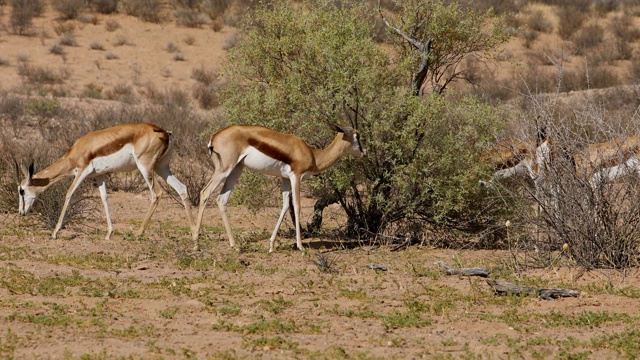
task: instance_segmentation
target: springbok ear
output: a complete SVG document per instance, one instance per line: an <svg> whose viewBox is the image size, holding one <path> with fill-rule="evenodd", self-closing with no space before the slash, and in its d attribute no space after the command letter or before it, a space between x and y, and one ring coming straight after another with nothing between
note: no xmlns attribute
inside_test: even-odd
<svg viewBox="0 0 640 360"><path fill-rule="evenodd" d="M21 170L24 176L27 180L29 180L33 177L34 171L34 164L35 163L31 162L28 168L22 164L21 166Z"/></svg>
<svg viewBox="0 0 640 360"><path fill-rule="evenodd" d="M15 178L18 185L19 185L22 179L21 178L21 172L20 167L16 159L14 157L14 161L16 173L15 172L16 177Z"/></svg>

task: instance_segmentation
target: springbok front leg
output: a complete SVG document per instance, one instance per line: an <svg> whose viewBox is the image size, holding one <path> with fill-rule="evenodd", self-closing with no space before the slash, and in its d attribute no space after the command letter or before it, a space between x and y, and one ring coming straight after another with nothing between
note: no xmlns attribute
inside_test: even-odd
<svg viewBox="0 0 640 360"><path fill-rule="evenodd" d="M83 181L91 172L91 170L87 168L86 170L78 174L75 178L67 191L64 203L56 225L52 234L52 239L57 239L57 234L62 227L63 221L71 199L76 190L77 190Z"/></svg>
<svg viewBox="0 0 640 360"><path fill-rule="evenodd" d="M281 187L282 189L282 194L283 206L276 225L270 239L269 253L273 252L275 239L277 235L278 231L285 216L287 211L289 210L290 203L291 187L291 183L289 179L283 178Z"/></svg>
<svg viewBox="0 0 640 360"><path fill-rule="evenodd" d="M105 235L105 240L109 240L113 232L113 226L111 218L107 199L106 176L104 175L99 175L95 177L95 179L98 186L102 202L104 207L106 219L108 227L106 237Z"/></svg>

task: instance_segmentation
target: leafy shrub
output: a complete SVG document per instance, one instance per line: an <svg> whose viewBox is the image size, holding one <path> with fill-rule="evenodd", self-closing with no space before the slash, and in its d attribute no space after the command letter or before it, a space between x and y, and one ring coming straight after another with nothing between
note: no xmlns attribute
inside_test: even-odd
<svg viewBox="0 0 640 360"><path fill-rule="evenodd" d="M27 106L27 110L29 114L41 118L51 118L56 116L60 114L60 104L56 98L37 97L28 101Z"/></svg>
<svg viewBox="0 0 640 360"><path fill-rule="evenodd" d="M407 5L402 14L405 33L415 34L422 40L431 37L441 46L433 58L444 62L430 64L426 89L436 89L433 94L415 96L406 75L414 72L417 64L421 63L421 55L398 42L399 61L395 61L375 42L372 22L359 21L372 15L366 7L341 8L329 2L313 3L302 9L295 9L283 1L258 7L244 18L242 39L230 53L226 71L230 78L222 93L222 106L229 123L259 124L300 136L315 147L324 147L336 135L327 128L327 123L339 122L357 127L369 154L367 159L344 158L319 176L310 180L310 189L331 188L348 217L345 229L348 235L365 237L390 231L420 239L432 228L452 228L470 230L481 228L496 208L495 204L486 204L477 185L477 176L485 170L478 158L501 123L499 114L492 108L470 97L449 98L435 94L446 88L443 66L454 57L465 58L459 49L484 48L486 52L506 39L499 21L494 28L487 29L485 19L480 15L471 16L457 6L437 3L430 7L419 4ZM432 9L431 18L438 19L438 24L428 28L410 29L412 25L424 23L414 18L416 9ZM443 30L453 28L446 24L455 24L456 36Z"/></svg>

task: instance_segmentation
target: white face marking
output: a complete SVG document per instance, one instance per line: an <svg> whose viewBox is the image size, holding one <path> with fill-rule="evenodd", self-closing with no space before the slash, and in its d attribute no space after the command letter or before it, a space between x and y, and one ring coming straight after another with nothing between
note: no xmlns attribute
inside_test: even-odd
<svg viewBox="0 0 640 360"><path fill-rule="evenodd" d="M91 161L91 165L96 174L103 174L113 172L128 172L137 169L136 163L133 152L134 148L132 144L126 144L123 148L116 152L107 156L97 157Z"/></svg>
<svg viewBox="0 0 640 360"><path fill-rule="evenodd" d="M353 137L351 152L351 155L362 157L366 156L367 152L362 146L360 142L360 138L359 134L356 133L352 135Z"/></svg>
<svg viewBox="0 0 640 360"><path fill-rule="evenodd" d="M36 195L32 192L27 184L18 186L19 194L19 215L26 215L30 209L36 199Z"/></svg>
<svg viewBox="0 0 640 360"><path fill-rule="evenodd" d="M289 165L269 157L253 147L247 147L243 161L245 166L260 173L268 175L288 178L292 171Z"/></svg>

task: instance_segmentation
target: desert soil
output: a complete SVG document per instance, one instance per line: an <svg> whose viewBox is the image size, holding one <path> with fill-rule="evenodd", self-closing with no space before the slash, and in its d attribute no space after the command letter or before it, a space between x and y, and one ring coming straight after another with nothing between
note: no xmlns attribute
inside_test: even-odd
<svg viewBox="0 0 640 360"><path fill-rule="evenodd" d="M594 358L615 358L628 355L607 345L594 348L587 344L609 334L637 331L638 297L621 294L637 295L637 271L624 274L593 270L579 275L578 269L557 266L521 272L522 284L532 279L549 287L569 287L583 291L580 297L548 301L533 297L496 296L483 279L446 276L433 262L442 261L454 267L482 266L493 271L493 277L521 282L513 275L509 254L503 251L437 250L419 246L394 253L387 248L360 246L348 250L339 239L305 239L306 251L293 250L294 238L280 235L276 252L268 254L268 235L278 215L275 208L254 215L238 207L231 210L231 219L240 244L240 252L230 249L216 208L207 208L200 252L193 252L183 209L175 202L164 198L143 239L132 237L147 207L147 194L112 193L109 197L117 234L105 241L103 213L63 228L57 241L49 239L49 232L34 221L35 216L1 215L0 251L0 357L31 358L114 358L118 357L153 358L430 358L434 357L529 358L538 353L550 359L580 352ZM333 261L332 272L322 272L316 263L321 252ZM310 215L312 203L307 199L302 213ZM386 271L369 269L370 264L386 266ZM338 209L330 209L328 218L339 217ZM588 324L604 317L608 320Z"/></svg>

